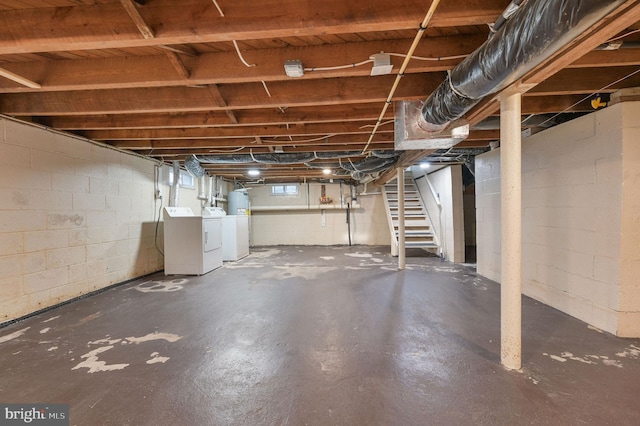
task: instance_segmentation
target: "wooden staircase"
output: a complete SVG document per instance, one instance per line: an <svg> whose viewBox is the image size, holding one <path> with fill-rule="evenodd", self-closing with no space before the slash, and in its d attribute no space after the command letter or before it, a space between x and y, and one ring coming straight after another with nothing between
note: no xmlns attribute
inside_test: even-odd
<svg viewBox="0 0 640 426"><path fill-rule="evenodd" d="M412 177L405 177L405 194L404 201L405 223L405 248L421 248L437 254L439 249L439 245L436 237L433 231L431 221L420 194ZM393 242L398 245L398 193L397 178L384 185L382 189L388 219Z"/></svg>

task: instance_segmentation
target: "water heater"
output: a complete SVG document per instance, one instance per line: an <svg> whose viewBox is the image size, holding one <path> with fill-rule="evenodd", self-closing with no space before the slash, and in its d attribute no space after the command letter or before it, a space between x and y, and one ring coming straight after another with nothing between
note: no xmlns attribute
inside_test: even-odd
<svg viewBox="0 0 640 426"><path fill-rule="evenodd" d="M229 192L228 197L228 215L250 215L250 207L249 196L247 190L243 189L239 189Z"/></svg>

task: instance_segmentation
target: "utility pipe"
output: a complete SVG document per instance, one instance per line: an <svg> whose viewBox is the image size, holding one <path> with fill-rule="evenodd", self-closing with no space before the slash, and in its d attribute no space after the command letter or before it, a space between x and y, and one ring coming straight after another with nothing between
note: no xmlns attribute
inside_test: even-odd
<svg viewBox="0 0 640 426"><path fill-rule="evenodd" d="M405 219L404 200L405 196L404 173L404 168L400 167L397 170L398 214L398 270L405 270Z"/></svg>
<svg viewBox="0 0 640 426"><path fill-rule="evenodd" d="M501 142L500 155L501 179L501 362L505 368L517 370L521 369L521 293L522 271L522 236L521 217L522 213L521 192L521 92L508 91L499 97L500 103L501 125L500 138Z"/></svg>

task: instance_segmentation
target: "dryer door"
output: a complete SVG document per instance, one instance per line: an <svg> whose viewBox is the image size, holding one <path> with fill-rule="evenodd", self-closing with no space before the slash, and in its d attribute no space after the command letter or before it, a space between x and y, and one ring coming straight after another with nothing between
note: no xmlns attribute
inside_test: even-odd
<svg viewBox="0 0 640 426"><path fill-rule="evenodd" d="M203 220L204 244L204 251L207 252L217 249L221 248L222 244L222 218L208 218Z"/></svg>

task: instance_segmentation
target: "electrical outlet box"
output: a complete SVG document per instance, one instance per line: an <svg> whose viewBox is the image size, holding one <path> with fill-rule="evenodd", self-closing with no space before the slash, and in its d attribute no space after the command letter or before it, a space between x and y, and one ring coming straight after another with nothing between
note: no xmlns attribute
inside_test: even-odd
<svg viewBox="0 0 640 426"><path fill-rule="evenodd" d="M386 75L392 73L393 66L391 63L390 54L381 53L370 56L372 57L369 58L374 60L373 66L371 70L371 76L382 75Z"/></svg>

